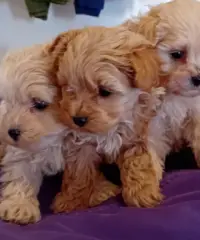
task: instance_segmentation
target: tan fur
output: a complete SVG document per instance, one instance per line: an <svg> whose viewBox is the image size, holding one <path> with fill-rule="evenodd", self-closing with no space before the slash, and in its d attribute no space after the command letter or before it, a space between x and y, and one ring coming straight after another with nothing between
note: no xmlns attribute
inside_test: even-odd
<svg viewBox="0 0 200 240"><path fill-rule="evenodd" d="M76 129L81 130L71 121L71 116L78 116L91 115L91 119L94 118L95 126L92 120L83 131L100 132L105 131L115 124L114 119L120 114L120 110L118 106L119 96L124 93L129 85L149 91L150 91L152 86L156 87L165 85L165 78L160 71L160 61L154 49L150 43L140 36L136 35L131 38L131 33L125 28L114 28L112 29L101 27L80 30L70 31L57 37L51 48L50 54L54 60L52 74L52 80L55 81L56 69L58 81L55 84L62 88L62 98L60 103L65 110L59 116L63 122L67 121L67 124ZM90 100L98 97L98 85L104 86L111 90L113 89L116 93L114 97L107 103L102 99L98 105L94 102L90 105ZM85 104L82 108L82 99L84 99ZM121 81L116 81L114 77L118 77ZM118 36L115 41L113 37L115 34ZM94 66L93 69L88 68L90 65ZM79 92L78 97L75 93ZM104 36L105 40L101 41ZM73 104L70 103L73 99Z"/></svg>
<svg viewBox="0 0 200 240"><path fill-rule="evenodd" d="M124 25L128 27L131 31L142 34L149 40L154 43L157 48L158 53L162 60L162 64L161 67L164 72L170 72L170 80L166 86L168 94L166 96L163 107L163 114L167 114L168 120L168 124L165 119L160 119L170 131L166 131L165 135L170 143L163 147L165 154L164 153L163 158L168 151L167 148L176 146L180 147L183 141L186 141L193 149L198 165L200 165L200 107L200 86L192 83L192 77L196 76L200 76L200 49L199 44L200 32L199 28L200 16L200 5L199 1L193 0L175 0L168 3L161 4L155 7L151 8L149 12L136 21L127 21ZM183 51L184 53L183 58L174 60L169 53L174 51ZM158 146L158 153L160 150Z"/></svg>
<svg viewBox="0 0 200 240"><path fill-rule="evenodd" d="M42 181L43 175L53 175L64 168L64 161L62 153L64 127L60 125L52 112L53 110L53 100L56 95L56 89L49 80L49 63L46 57L46 45L38 45L13 52L4 57L0 66L0 85L2 86L0 90L0 139L3 143L0 145L1 163L1 172L0 181L1 185L0 202L0 218L7 221L11 221L20 224L25 224L39 221L41 217L37 197ZM48 108L37 110L34 104L34 99L45 101L49 104ZM9 129L16 128L20 130L19 140L15 141L9 134Z"/></svg>
<svg viewBox="0 0 200 240"><path fill-rule="evenodd" d="M128 150L122 151L118 161L121 165L122 181L124 186L123 193L125 200L129 205L146 206L153 206L161 197L158 186L162 175L162 166L160 159L164 160L166 156L175 145L180 146L184 138L193 148L198 164L200 157L199 145L200 135L199 127L200 99L200 87L195 86L191 81L191 77L200 75L200 52L199 43L200 33L199 29L200 15L200 3L194 0L176 0L169 3L159 5L153 8L144 16L135 21L128 21L122 27L128 28L130 31L142 34L156 46L157 52L161 59L161 69L163 73L170 74L169 82L168 77L160 78L158 86L166 85L167 93L163 100L162 106L150 123L148 130L148 144L145 144L145 140L138 142ZM66 87L62 94L67 99L62 101L61 105L65 111L62 121L72 126L69 113L76 113L76 109L81 109L89 104L89 100L94 96L88 96L94 93L95 88L91 87L88 92L84 93L84 89L88 89L88 83L94 83L97 76L96 72L92 75L92 68L96 62L84 61L86 57L79 52L85 53L80 46L82 34L81 33L80 38L76 37L74 43L73 50L77 49L77 58L80 57L80 64L76 64L72 70L70 63L64 60L60 67L62 74L58 74L58 78L64 79L64 84L76 81L80 79L80 82L75 82L75 85L81 85L81 90ZM113 64L130 79L129 72L135 78L131 81L131 87L141 87L148 91L153 81L144 82L144 75L149 76L148 70L144 65L145 59L137 59L133 53L134 57L131 66L123 63L125 62L116 55L113 56L120 61L110 62ZM97 116L96 125L90 128L88 126L79 130L102 132L105 129L107 130L117 123L109 121L117 116L113 114L109 120L103 115L97 115L98 105L94 104L95 108L91 108L90 111L79 111L87 116L91 111ZM170 53L174 51L184 51L184 57L179 60L172 59ZM96 52L91 50L91 48L83 45L85 48L96 54L94 58L99 61L98 56L102 54L99 50L102 47L97 47ZM98 129L100 118L106 119L111 124L105 128L102 122L100 128ZM142 121L136 124L138 130L142 136L146 136L144 129L140 128L140 123L143 127ZM136 80L141 69L145 69L144 74ZM73 55L67 49L66 53L71 57L67 58L71 61ZM76 98L80 100L81 104L74 103ZM68 101L74 102L73 106L67 104ZM92 40L88 39L86 42L91 45ZM142 62L142 67L138 68L136 63L141 64ZM135 34L133 34L132 41L135 41ZM149 55L144 46L146 52L143 56ZM128 49L126 43L121 44ZM109 106L110 109L114 110L114 106ZM78 91L78 97L73 94ZM108 52L111 57L113 52ZM146 62L151 62L149 57ZM70 65L69 70L65 67ZM87 83L82 86L81 82ZM152 64L149 69L153 69ZM88 57L92 54L86 54Z"/></svg>
<svg viewBox="0 0 200 240"><path fill-rule="evenodd" d="M135 109L138 113L134 121L135 135L133 147L128 149L124 152L122 151L117 161L121 171L122 190L122 194L125 201L127 205L131 206L144 207L151 207L157 205L162 199L162 195L160 191L159 185L162 178L162 166L159 164L160 160L156 153L153 149L148 148L148 131L149 123L156 115L157 109L152 110L151 99L147 94L141 94L139 98L137 109ZM156 91L151 94L157 94ZM158 93L159 96L162 95L162 93Z"/></svg>
<svg viewBox="0 0 200 240"><path fill-rule="evenodd" d="M76 156L74 156L75 160L66 165L62 184L61 193L58 193L54 202L52 206L54 212L64 212L62 211L69 212L75 210L87 208L89 203L92 192L96 185L100 174L98 170L98 165L101 159L96 152L95 147L89 145L85 145L76 151ZM83 156L87 158L93 158L92 159L87 159L87 162L83 163L79 162ZM65 159L68 160L70 159Z"/></svg>
<svg viewBox="0 0 200 240"><path fill-rule="evenodd" d="M2 195L2 201L0 205L0 216L3 220L10 221L21 224L34 223L40 220L41 216L40 214L39 203L37 199L34 195L34 189L33 189L29 186L25 185L20 181L16 181L8 184L6 186L1 193Z"/></svg>
<svg viewBox="0 0 200 240"><path fill-rule="evenodd" d="M143 34L146 38L155 44L158 50L158 53L162 59L162 63L161 67L164 72L171 72L171 80L168 85L168 87L171 92L189 97L199 95L200 91L199 88L192 86L190 80L191 76L195 76L199 75L200 56L199 41L200 34L199 27L200 15L198 14L200 9L200 3L195 0L175 0L170 2L161 4L150 9L148 13L135 21L130 20L124 24L128 25L129 29L137 33ZM184 58L180 60L173 60L170 56L170 52L175 50L181 50L185 52Z"/></svg>
<svg viewBox="0 0 200 240"><path fill-rule="evenodd" d="M162 199L162 194L160 193L159 184L162 177L162 168L159 164L154 166L155 157L160 161L156 154L147 149L145 143L144 146L138 145L125 153L122 157L122 164L119 164L121 171L121 178L123 186L122 193L124 199L127 205L131 206L144 207L152 207L157 205ZM117 161L121 161L120 157ZM154 161L151 160L154 158Z"/></svg>
<svg viewBox="0 0 200 240"><path fill-rule="evenodd" d="M66 156L67 162L62 187L62 192L58 194L53 205L54 212L68 211L93 206L102 202L119 192L119 188L106 181L98 171L97 167L103 156L110 161L116 161L121 149L132 148L132 143L137 145L140 140L146 147L139 152L135 152L130 156L120 157L120 164L122 179L124 184L123 195L126 203L130 205L144 206L148 207L153 206L161 200L159 187L162 171L161 162L158 157L154 161L151 151L147 146L147 131L148 123L155 111L155 94L143 94L149 96L147 101L143 102L139 97L143 93L138 88L151 92L152 87L165 86L167 78L160 71L160 61L153 46L141 36L133 33L125 27L108 28L98 27L72 31L57 37L50 49L49 53L52 60L52 82L58 86L58 97L55 101L55 113L59 120L68 127L74 129L75 138L70 149L74 148L73 144L77 145L78 151L71 150L74 155ZM146 166L144 172L149 174L149 178L140 177L138 181L130 181L125 176L129 173L129 178L132 174L136 174L137 169L141 169L140 162L143 166L143 159ZM89 117L89 121L85 126L80 128L73 123L72 116L84 116ZM107 99L99 96L99 85L111 91L113 95ZM146 105L146 109L139 114L140 105ZM135 114L139 116L136 125L133 124ZM137 135L137 126L145 126L139 130L141 136ZM90 143L90 150L83 150L88 145ZM67 138L68 145L71 140ZM130 169L125 169L128 164ZM151 162L157 161L157 165ZM136 171L131 169L136 167ZM147 183L150 179L152 183Z"/></svg>

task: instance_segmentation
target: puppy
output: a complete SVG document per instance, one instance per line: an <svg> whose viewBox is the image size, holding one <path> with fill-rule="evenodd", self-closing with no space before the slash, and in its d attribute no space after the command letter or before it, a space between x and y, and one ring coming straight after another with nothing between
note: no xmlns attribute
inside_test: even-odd
<svg viewBox="0 0 200 240"><path fill-rule="evenodd" d="M84 199L84 207L96 205L116 194L119 190L97 174L97 166L103 157L108 161L112 162L117 161L121 169L124 201L130 205L143 206L155 206L162 198L159 187L159 182L162 175L162 162L154 150L147 142L147 124L160 100L158 96L139 90L139 88L149 91L154 87L165 85L165 79L160 72L160 63L156 51L148 41L140 35L134 34L126 28L122 27L110 28L98 27L73 31L59 35L50 48L49 52L52 63L52 79L60 91L60 99L57 103L58 107L56 111L61 122L74 130L67 140L68 152L62 188L62 192L58 194L52 207L56 212L69 211L82 207L80 201ZM118 162L117 157L125 151L124 150L131 147L130 151L126 153L125 159L121 155Z"/></svg>
<svg viewBox="0 0 200 240"><path fill-rule="evenodd" d="M156 117L152 123L155 126L151 128L154 129L157 123L160 128L166 127L167 131L163 136L163 143L159 139L159 144L157 144L157 153L164 159L167 153L171 150L174 145L180 147L184 139L193 149L198 164L200 167L200 123L200 53L199 40L200 34L199 25L200 17L199 13L200 9L200 2L193 0L187 0L183 1L179 0L174 0L174 1L153 7L147 14L135 21L129 21L124 24L132 31L142 34L148 39L155 43L158 53L162 60L162 70L165 72L171 71L171 78L166 86L168 94L165 97L161 110L158 115L159 123Z"/></svg>
<svg viewBox="0 0 200 240"><path fill-rule="evenodd" d="M62 149L63 129L62 125L57 122L52 113L52 103L57 89L50 83L48 73L48 63L45 52L46 46L38 45L8 54L3 60L0 66L0 97L1 101L0 106L0 137L2 142L6 143L1 161L1 168L2 174L0 178L1 186L0 217L4 220L11 221L22 224L37 222L40 218L39 201L38 203L37 196L42 180L43 174L51 175L63 169L64 165L64 160L62 156Z"/></svg>

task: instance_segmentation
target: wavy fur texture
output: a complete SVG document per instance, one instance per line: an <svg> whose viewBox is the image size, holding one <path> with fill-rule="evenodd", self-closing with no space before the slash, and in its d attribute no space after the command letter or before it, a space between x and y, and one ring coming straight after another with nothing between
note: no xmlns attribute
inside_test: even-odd
<svg viewBox="0 0 200 240"><path fill-rule="evenodd" d="M142 34L149 40L155 44L158 53L162 61L161 67L163 71L170 74L169 82L166 85L167 93L162 104L162 106L157 115L150 124L150 134L156 133L155 138L152 142L157 153L163 160L169 151L174 148L179 149L184 141L192 148L199 166L200 166L199 135L200 107L200 55L199 40L200 34L199 25L200 17L199 13L200 9L200 2L193 0L175 0L168 3L161 4L155 7L151 8L149 12L135 20L129 20L124 25L134 32ZM178 58L171 53L182 53Z"/></svg>
<svg viewBox="0 0 200 240"><path fill-rule="evenodd" d="M132 122L132 108L140 92L136 90L132 91L129 87L136 84L132 77L132 67L127 68L126 65L132 66L132 62L127 61L127 57L121 55L121 49L118 53L123 64L119 66L120 71L113 66L113 70L120 78L121 82L118 86L120 101L122 107L126 106L126 110L123 113L116 108L114 116L118 115L121 120L116 126L116 124L106 133L101 134L80 132L75 129L70 130L71 124L64 127L61 123L63 111L60 113L58 106L60 95L59 89L55 87L56 81L53 81L55 76L50 74L52 65L56 68L57 54L54 62L51 54L55 53L52 45L39 45L9 53L2 61L0 67L1 76L0 81L3 87L0 92L1 103L0 106L0 126L1 131L0 138L6 145L2 145L2 157L1 162L2 174L0 180L2 184L0 208L0 217L7 221L12 221L21 224L32 223L38 221L40 217L39 203L37 199L37 195L42 181L43 175L51 175L63 170L66 159L67 161L65 175L67 182L63 184L63 189L70 188L67 194L68 201L64 201L64 207L69 211L96 205L110 197L116 195L120 190L119 188L104 179L98 170L98 165L103 157L109 157L110 161L115 161L121 147L125 142L129 143L133 133ZM139 51L145 51L145 46L148 46L147 51L154 53L152 46L144 39L137 36L132 49ZM131 43L127 37L126 32L120 30L121 37L119 47L125 43L132 48ZM13 138L8 131L15 129L20 133L17 139ZM144 87L149 90L149 82L151 78L155 81L153 71ZM47 107L37 109L37 103L47 104ZM134 56L141 61L142 56L139 53ZM62 57L62 51L59 51L59 58ZM63 210L63 205L59 203L62 208L54 211ZM153 60L152 65L158 66ZM57 201L62 200L58 195ZM115 58L109 60L116 62ZM115 46L118 46L118 41L116 41ZM113 33L119 33L116 29ZM146 62L144 68L148 67ZM99 35L101 40L103 35ZM131 53L126 52L126 56ZM150 54L152 61L154 58ZM111 80L116 80L113 76Z"/></svg>
<svg viewBox="0 0 200 240"><path fill-rule="evenodd" d="M124 201L129 205L149 207L156 205L162 198L159 187L159 182L162 175L162 162L148 143L148 123L160 104L160 96L164 93L158 89L151 94L152 87L165 86L167 78L160 70L161 63L152 44L140 35L134 34L126 28L122 27L111 28L97 27L71 31L62 34L56 38L49 50L50 57L52 61L52 81L58 88L59 96L55 101L55 114L64 125L75 130L66 139L68 148L66 159L66 164L61 193L57 195L53 207L55 212L67 212L77 209L94 206L114 195L121 190L105 180L98 171L98 162L103 161L117 162L121 169ZM89 120L82 128L73 122L73 117L85 117ZM108 97L101 96L100 92L102 89L110 92ZM125 151L131 147L128 155Z"/></svg>
<svg viewBox="0 0 200 240"><path fill-rule="evenodd" d="M64 169L63 147L64 131L63 126L57 122L52 111L52 103L56 93L56 88L50 83L48 73L48 62L45 51L46 45L38 45L32 47L9 53L2 61L0 67L0 83L2 87L0 91L0 96L1 100L0 107L0 135L3 145L1 145L1 175L0 180L1 184L0 217L4 220L11 221L22 224L37 222L40 218L39 204L37 197L40 187L42 181L43 175L52 175ZM48 103L48 107L44 109L36 108L36 100ZM17 139L9 134L10 129L16 129L20 133Z"/></svg>

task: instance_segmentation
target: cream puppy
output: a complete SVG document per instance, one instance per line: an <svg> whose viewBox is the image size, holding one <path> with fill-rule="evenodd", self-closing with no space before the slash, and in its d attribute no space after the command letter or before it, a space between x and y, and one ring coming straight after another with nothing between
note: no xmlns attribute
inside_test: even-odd
<svg viewBox="0 0 200 240"><path fill-rule="evenodd" d="M56 93L56 89L50 84L48 76L48 62L45 56L45 46L38 45L8 54L3 60L0 66L0 85L2 86L0 90L0 138L7 143L4 156L1 161L1 169L2 173L0 178L1 184L0 215L2 219L22 224L39 221L40 217L39 203L37 199L37 195L42 181L43 175L52 175L63 169L64 164L62 152L63 127L56 121L52 112L52 102Z"/></svg>
<svg viewBox="0 0 200 240"><path fill-rule="evenodd" d="M200 31L199 27L200 17L200 2L193 0L175 0L168 3L164 3L150 9L148 13L140 18L136 21L130 21L126 22L128 27L135 32L142 34L148 39L155 43L159 55L163 63L161 66L163 72L170 72L171 76L166 88L168 93L164 100L162 108L157 116L152 123L154 126L149 128L158 133L157 141L155 138L155 147L157 148L157 152L164 158L171 148L175 145L179 147L184 139L192 147L195 154L198 165L200 165L200 106L200 49L199 45ZM166 132L163 136L163 145L160 138L158 129L162 129L166 127Z"/></svg>

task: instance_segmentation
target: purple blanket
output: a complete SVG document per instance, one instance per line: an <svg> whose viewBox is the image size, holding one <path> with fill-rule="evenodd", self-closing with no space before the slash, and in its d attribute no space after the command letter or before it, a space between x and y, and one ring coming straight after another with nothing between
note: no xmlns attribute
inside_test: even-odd
<svg viewBox="0 0 200 240"><path fill-rule="evenodd" d="M166 198L162 205L153 209L138 209L125 207L122 203L120 198L111 200L101 206L85 211L75 212L71 214L52 215L48 210L47 206L54 194L51 190L44 188L41 195L42 208L44 215L42 221L36 224L27 226L19 226L12 224L0 222L0 240L38 240L42 239L51 240L131 240L145 240L150 239L161 240L195 240L200 239L200 170L191 170L189 171L177 172L166 175L161 185ZM47 186L51 185L51 189L55 190L56 186L53 186L51 180L47 180Z"/></svg>

